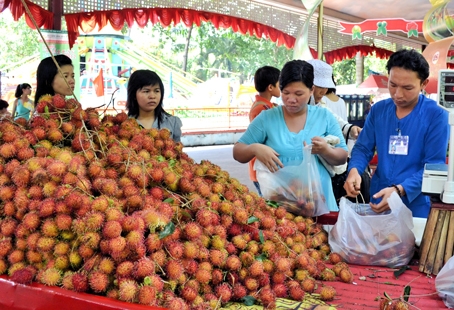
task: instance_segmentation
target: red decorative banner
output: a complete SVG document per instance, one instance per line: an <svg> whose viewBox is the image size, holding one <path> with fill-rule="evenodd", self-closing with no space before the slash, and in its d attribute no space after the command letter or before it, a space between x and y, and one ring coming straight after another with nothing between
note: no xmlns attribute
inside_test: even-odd
<svg viewBox="0 0 454 310"><path fill-rule="evenodd" d="M390 19L369 19L360 23L356 23L338 22L344 28L338 31L339 32L345 34L352 34L352 39L362 39L362 34L366 32L376 32L377 35L382 35L387 36L387 31L399 31L407 33L409 38L413 36L418 37L418 33L423 33L423 21L421 20Z"/></svg>

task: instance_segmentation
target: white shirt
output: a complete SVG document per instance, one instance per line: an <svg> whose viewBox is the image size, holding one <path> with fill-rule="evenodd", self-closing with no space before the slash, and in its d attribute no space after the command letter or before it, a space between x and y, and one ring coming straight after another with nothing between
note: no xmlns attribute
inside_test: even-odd
<svg viewBox="0 0 454 310"><path fill-rule="evenodd" d="M348 120L347 115L345 101L341 98L340 97L338 101L333 101L328 98L329 97L324 96L321 101L323 102L321 103L325 103L325 106L330 109L333 113L337 115L341 118L346 121Z"/></svg>

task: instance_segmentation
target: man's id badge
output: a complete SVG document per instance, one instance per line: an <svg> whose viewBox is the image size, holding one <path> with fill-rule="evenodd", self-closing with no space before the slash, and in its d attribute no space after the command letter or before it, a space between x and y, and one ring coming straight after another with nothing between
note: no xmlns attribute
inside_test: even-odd
<svg viewBox="0 0 454 310"><path fill-rule="evenodd" d="M406 155L408 154L409 136L397 135L392 135L391 137L390 135L389 146L389 154L400 155Z"/></svg>

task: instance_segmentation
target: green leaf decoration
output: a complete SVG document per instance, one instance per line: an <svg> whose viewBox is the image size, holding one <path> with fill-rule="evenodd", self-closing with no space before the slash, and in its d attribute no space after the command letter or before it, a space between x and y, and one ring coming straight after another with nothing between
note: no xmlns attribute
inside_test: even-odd
<svg viewBox="0 0 454 310"><path fill-rule="evenodd" d="M263 244L265 241L264 234L263 236L263 231L261 230L259 230L259 238L261 243Z"/></svg>
<svg viewBox="0 0 454 310"><path fill-rule="evenodd" d="M164 156L160 155L158 157L157 155L157 160L158 162L162 162L166 160Z"/></svg>
<svg viewBox="0 0 454 310"><path fill-rule="evenodd" d="M266 200L266 204L269 206L274 208L278 208L279 206L279 204L277 202L269 200Z"/></svg>
<svg viewBox="0 0 454 310"><path fill-rule="evenodd" d="M407 301L408 303L409 296L410 298L411 287L407 285L406 287L405 285L404 292L404 297L403 297L406 303Z"/></svg>
<svg viewBox="0 0 454 310"><path fill-rule="evenodd" d="M49 107L46 105L44 109L44 113L45 111L44 115L45 119L49 119Z"/></svg>
<svg viewBox="0 0 454 310"><path fill-rule="evenodd" d="M263 262L267 257L268 256L264 253L261 254L255 257L256 260L259 261Z"/></svg>
<svg viewBox="0 0 454 310"><path fill-rule="evenodd" d="M408 266L407 265L403 266L399 269L396 271L394 271L394 275L396 279L407 270L412 269Z"/></svg>
<svg viewBox="0 0 454 310"><path fill-rule="evenodd" d="M169 203L173 203L174 201L175 200L171 197L168 198L163 201L164 202Z"/></svg>
<svg viewBox="0 0 454 310"><path fill-rule="evenodd" d="M384 291L384 295L387 299L392 300L392 298L385 292Z"/></svg>
<svg viewBox="0 0 454 310"><path fill-rule="evenodd" d="M244 297L241 300L243 301L244 305L249 306L253 306L255 304L256 300L255 298L249 295Z"/></svg>
<svg viewBox="0 0 454 310"><path fill-rule="evenodd" d="M174 226L173 222L169 222L165 227L163 231L159 233L159 239L162 239L172 234L175 230L175 224Z"/></svg>
<svg viewBox="0 0 454 310"><path fill-rule="evenodd" d="M255 217L256 216L252 216L248 218L247 224L249 224L259 221L259 218Z"/></svg>
<svg viewBox="0 0 454 310"><path fill-rule="evenodd" d="M146 276L144 279L143 284L146 286L150 286L151 284L151 280L149 276Z"/></svg>

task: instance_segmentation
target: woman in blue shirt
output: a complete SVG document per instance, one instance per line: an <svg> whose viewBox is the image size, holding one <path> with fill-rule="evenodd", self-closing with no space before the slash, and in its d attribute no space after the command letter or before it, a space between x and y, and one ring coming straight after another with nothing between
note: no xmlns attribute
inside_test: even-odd
<svg viewBox="0 0 454 310"><path fill-rule="evenodd" d="M288 163L296 161L302 162L304 144L312 144L312 153L321 156L329 165L343 165L347 159L347 148L341 130L334 116L329 110L308 104L312 95L314 74L312 65L303 60L293 60L286 63L281 72L279 83L281 89L283 105L276 108L264 111L257 116L249 126L245 133L233 147L233 158L242 163L248 163L255 155L272 173L283 167ZM329 209L333 211L338 209L333 193L329 174L318 159L317 164L321 179L323 192ZM333 135L339 138L340 142L333 148L329 146L324 138L329 135Z"/></svg>

